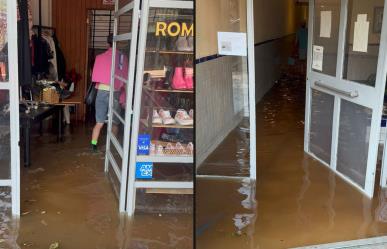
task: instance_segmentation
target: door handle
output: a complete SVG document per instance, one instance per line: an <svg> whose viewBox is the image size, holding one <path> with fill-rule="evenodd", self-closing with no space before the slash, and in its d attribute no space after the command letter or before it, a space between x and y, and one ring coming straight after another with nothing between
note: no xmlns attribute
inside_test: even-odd
<svg viewBox="0 0 387 249"><path fill-rule="evenodd" d="M359 92L357 90L351 91L347 91L343 90L327 85L326 85L319 81L318 81L314 83L316 84L315 85L319 87L327 90L332 91L338 94L346 96L350 98L355 98L359 97Z"/></svg>

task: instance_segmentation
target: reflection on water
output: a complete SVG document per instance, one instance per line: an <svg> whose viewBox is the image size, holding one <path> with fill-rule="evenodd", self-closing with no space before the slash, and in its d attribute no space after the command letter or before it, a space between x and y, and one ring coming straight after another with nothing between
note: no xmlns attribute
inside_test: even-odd
<svg viewBox="0 0 387 249"><path fill-rule="evenodd" d="M66 140L63 144L56 144L56 136L46 135L32 138L32 169L21 168L21 213L20 224L11 218L10 212L9 195L1 194L0 203L0 248L11 249L18 248L17 243L21 248L40 249L47 248L54 243L58 243L61 248L104 249L164 249L175 248L188 249L192 248L192 213L181 213L165 214L162 209L157 213L137 213L133 219L118 214L118 203L110 184L103 172L104 160L103 153L97 154L90 153L88 138L91 130L83 127L76 127L73 131L67 133ZM166 196L160 205L169 208L179 204L174 198L172 203ZM188 205L193 203L183 203Z"/></svg>
<svg viewBox="0 0 387 249"><path fill-rule="evenodd" d="M18 220L12 218L11 211L11 193L9 187L1 187L0 190L0 248L15 248L15 249L19 248L16 242L17 236Z"/></svg>
<svg viewBox="0 0 387 249"><path fill-rule="evenodd" d="M249 166L250 162L250 147L249 149L250 142L249 119L244 119L239 125L238 127L233 130L219 146L199 168L197 174L201 175L222 176L232 176L245 177L250 175L250 170Z"/></svg>

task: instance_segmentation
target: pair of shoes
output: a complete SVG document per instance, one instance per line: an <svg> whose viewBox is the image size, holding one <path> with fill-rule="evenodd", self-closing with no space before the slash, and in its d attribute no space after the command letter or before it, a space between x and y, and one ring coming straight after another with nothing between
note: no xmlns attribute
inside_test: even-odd
<svg viewBox="0 0 387 249"><path fill-rule="evenodd" d="M192 111L191 109L189 113L192 114L192 115L189 115L186 110L180 109L179 109L176 114L175 116L175 120L179 125L188 126L193 125L193 109Z"/></svg>
<svg viewBox="0 0 387 249"><path fill-rule="evenodd" d="M176 90L183 90L192 89L194 88L194 84L193 77L194 72L193 68L186 67L186 68L181 67L177 67L174 69L174 73L171 85L172 88Z"/></svg>
<svg viewBox="0 0 387 249"><path fill-rule="evenodd" d="M165 148L160 144L156 145L158 144L151 143L150 148L150 155L153 156L175 155L176 156L188 155L191 156L193 155L194 147L193 143L191 142L185 147L180 143L179 142L174 145L172 143L168 143L166 147Z"/></svg>
<svg viewBox="0 0 387 249"><path fill-rule="evenodd" d="M157 124L172 125L176 123L174 119L171 116L171 115L170 111L162 109L160 109L158 113L157 110L153 110L153 114L152 121L153 124Z"/></svg>
<svg viewBox="0 0 387 249"><path fill-rule="evenodd" d="M156 124L173 125L177 123L178 124L184 126L189 126L193 125L193 118L194 112L191 108L189 115L186 110L180 109L177 111L174 120L172 117L170 111L162 109L157 112L157 110L153 110L152 124Z"/></svg>

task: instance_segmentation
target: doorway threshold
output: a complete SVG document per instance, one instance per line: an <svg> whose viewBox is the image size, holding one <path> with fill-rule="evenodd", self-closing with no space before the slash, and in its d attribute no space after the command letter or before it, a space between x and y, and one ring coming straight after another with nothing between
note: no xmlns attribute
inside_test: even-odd
<svg viewBox="0 0 387 249"><path fill-rule="evenodd" d="M311 246L302 247L294 248L292 249L366 249L364 248L371 249L383 249L387 248L387 236L383 236L385 237L376 237L374 238L357 240L342 242L327 244Z"/></svg>

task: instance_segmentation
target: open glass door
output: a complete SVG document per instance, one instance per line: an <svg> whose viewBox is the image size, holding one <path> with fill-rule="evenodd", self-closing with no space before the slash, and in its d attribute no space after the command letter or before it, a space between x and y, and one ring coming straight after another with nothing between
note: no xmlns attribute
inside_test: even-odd
<svg viewBox="0 0 387 249"><path fill-rule="evenodd" d="M136 55L140 0L117 0L115 7L113 49L113 57L111 82L114 87L114 91L110 90L110 97L108 131L107 142L105 170L119 199L119 206L120 212L125 211L127 183L128 161L128 156L130 136L130 125L132 118L132 102Z"/></svg>
<svg viewBox="0 0 387 249"><path fill-rule="evenodd" d="M12 215L20 215L20 170L19 147L18 143L19 139L19 108L18 85L17 38L17 10L16 1L0 0L0 67L0 199L5 205L0 207L2 212L8 212L9 207L12 207ZM7 210L2 210L5 206Z"/></svg>
<svg viewBox="0 0 387 249"><path fill-rule="evenodd" d="M386 76L386 21L383 17L385 0L312 0L310 6L309 53L306 112L305 151L329 167L344 179L370 197L373 197L374 190L377 155Z"/></svg>

